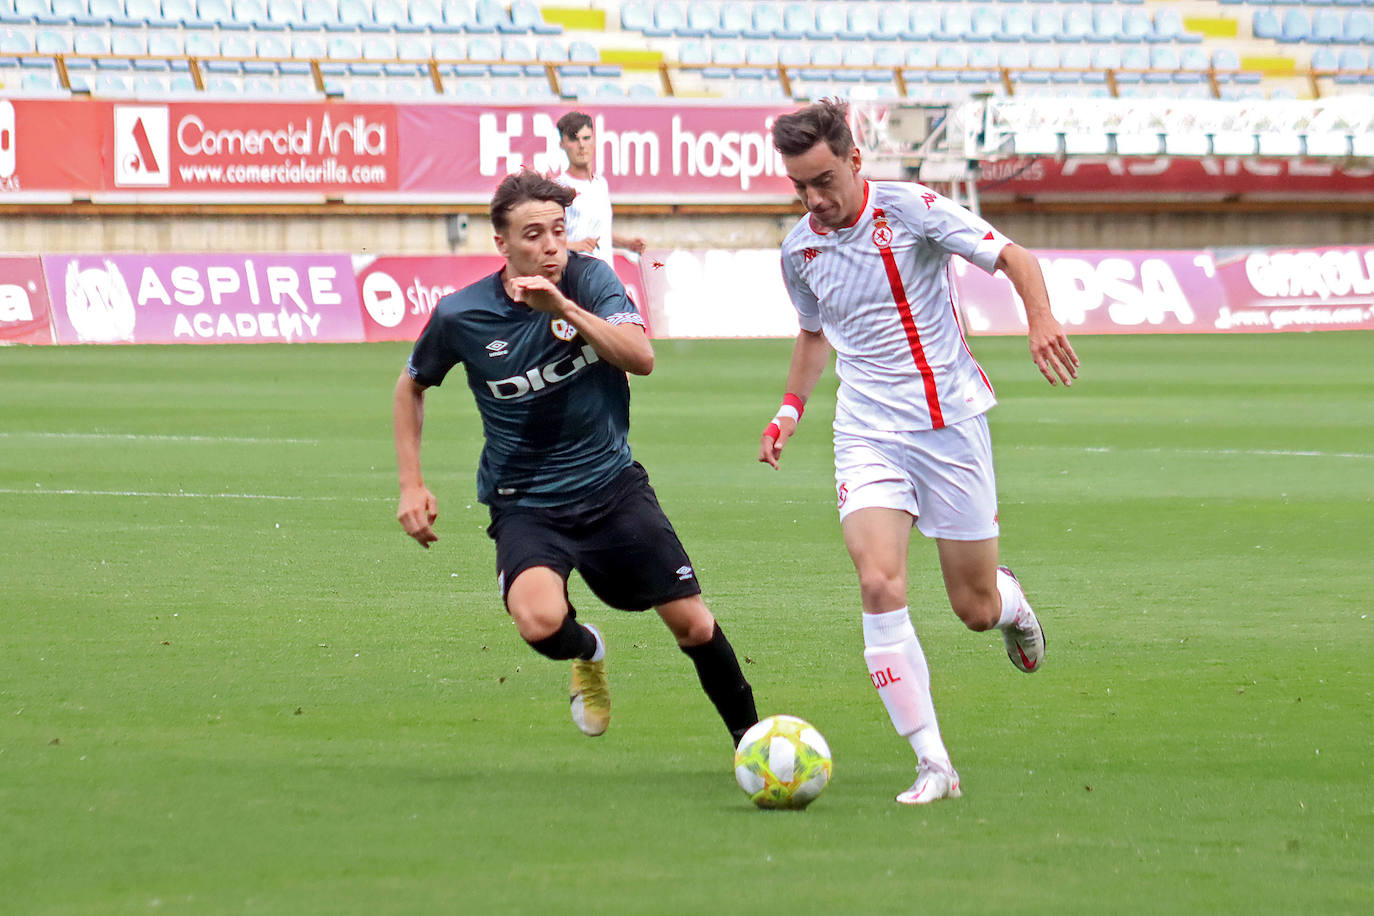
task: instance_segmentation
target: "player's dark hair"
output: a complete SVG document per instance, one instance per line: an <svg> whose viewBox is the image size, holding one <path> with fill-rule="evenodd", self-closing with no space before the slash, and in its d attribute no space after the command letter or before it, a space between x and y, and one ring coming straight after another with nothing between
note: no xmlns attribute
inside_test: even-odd
<svg viewBox="0 0 1374 916"><path fill-rule="evenodd" d="M593 127L593 121L590 116L580 111L572 111L565 114L556 122L556 126L560 133L560 136L566 139L573 139L579 131L586 127Z"/></svg>
<svg viewBox="0 0 1374 916"><path fill-rule="evenodd" d="M848 103L840 99L827 97L795 112L780 116L776 119L772 128L773 145L783 156L797 156L805 153L819 142L824 141L832 153L840 157L846 157L854 147L854 140L848 125Z"/></svg>
<svg viewBox="0 0 1374 916"><path fill-rule="evenodd" d="M565 209L572 203L576 195L574 190L549 179L528 168L506 176L498 186L491 201L490 218L494 229L499 233L504 233L509 224L508 214L516 207L530 201L544 201L557 203Z"/></svg>

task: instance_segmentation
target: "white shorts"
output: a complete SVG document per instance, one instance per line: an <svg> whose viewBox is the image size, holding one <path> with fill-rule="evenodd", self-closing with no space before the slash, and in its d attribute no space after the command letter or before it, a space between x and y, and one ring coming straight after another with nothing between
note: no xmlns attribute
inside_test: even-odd
<svg viewBox="0 0 1374 916"><path fill-rule="evenodd" d="M835 431L834 440L837 496L840 519L861 508L880 507L906 511L916 519L916 527L925 537L958 540L981 540L999 536L996 486L987 416L981 414L940 429L898 432L871 431L860 434Z"/></svg>

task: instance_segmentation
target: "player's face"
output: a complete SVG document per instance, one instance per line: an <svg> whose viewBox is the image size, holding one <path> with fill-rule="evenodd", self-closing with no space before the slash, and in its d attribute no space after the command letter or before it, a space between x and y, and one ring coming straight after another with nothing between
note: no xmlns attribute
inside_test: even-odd
<svg viewBox="0 0 1374 916"><path fill-rule="evenodd" d="M811 148L798 156L782 156L786 171L798 196L817 223L831 229L847 227L856 220L864 205L863 181L859 176L861 160L857 146L845 157L834 154L825 141L820 141Z"/></svg>
<svg viewBox="0 0 1374 916"><path fill-rule="evenodd" d="M520 204L508 212L508 224L506 230L494 236L498 251L507 262L507 273L512 276L543 276L556 284L567 264L567 244L565 232L565 211L561 205L552 201L531 200Z"/></svg>
<svg viewBox="0 0 1374 916"><path fill-rule="evenodd" d="M592 126L584 126L573 137L561 136L560 145L568 158L571 169L590 171L595 153L594 134Z"/></svg>

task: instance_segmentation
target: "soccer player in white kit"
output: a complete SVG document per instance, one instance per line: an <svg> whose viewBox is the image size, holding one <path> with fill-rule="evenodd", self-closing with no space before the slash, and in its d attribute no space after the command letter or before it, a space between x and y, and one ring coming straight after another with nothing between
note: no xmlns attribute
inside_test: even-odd
<svg viewBox="0 0 1374 916"><path fill-rule="evenodd" d="M578 195L566 210L566 235L569 250L587 253L613 265L613 247L626 248L640 255L646 249L646 241L639 236L614 235L611 202L608 185L604 176L594 172L596 148L593 119L579 110L561 116L556 125L560 135L560 145L570 163L563 172L553 176L554 180L576 191Z"/></svg>
<svg viewBox="0 0 1374 916"><path fill-rule="evenodd" d="M957 319L949 256L958 254L987 272L1004 271L1025 304L1031 357L1050 384L1071 385L1080 363L1052 310L1036 258L980 218L918 183L868 181L860 177L861 159L847 124L847 106L838 100L824 100L776 120L772 137L799 197L809 210L781 245L782 272L801 325L791 361L783 405L762 436L759 460L775 467L834 348L839 386L834 429L837 496L844 540L859 576L866 666L898 733L909 740L918 760L916 781L896 801L912 805L961 796L959 780L941 736L931 696L928 665L908 612L906 567L911 527L936 540L947 596L956 615L972 630L1000 629L1012 664L1028 674L1039 669L1046 645L1042 629L1016 578L998 562L997 498L986 412L996 403L993 389L966 344Z"/></svg>

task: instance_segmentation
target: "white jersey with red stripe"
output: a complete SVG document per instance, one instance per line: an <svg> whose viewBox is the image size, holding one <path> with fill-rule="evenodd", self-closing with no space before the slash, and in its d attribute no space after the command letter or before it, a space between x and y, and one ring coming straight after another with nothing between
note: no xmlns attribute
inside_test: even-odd
<svg viewBox="0 0 1374 916"><path fill-rule="evenodd" d="M840 380L835 425L837 432L902 431L941 428L986 411L997 402L990 382L970 352L957 319L957 304L949 257L956 253L991 274L1002 250L1010 241L985 221L923 185L903 182L865 181L865 204L855 223L840 229L826 229L805 216L784 240L781 251L782 273L803 329L823 332L837 354L836 370Z"/></svg>

